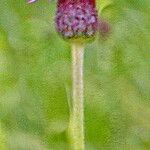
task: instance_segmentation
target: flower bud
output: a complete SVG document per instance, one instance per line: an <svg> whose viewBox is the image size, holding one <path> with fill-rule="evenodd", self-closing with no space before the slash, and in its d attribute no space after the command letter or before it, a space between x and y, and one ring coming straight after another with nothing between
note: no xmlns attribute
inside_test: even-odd
<svg viewBox="0 0 150 150"><path fill-rule="evenodd" d="M90 39L94 37L98 27L98 21L97 12L95 6L95 0L58 0L58 3L57 8L58 6L56 17L56 27L59 34L65 39L71 39L76 40L80 39L85 41L86 39Z"/></svg>
<svg viewBox="0 0 150 150"><path fill-rule="evenodd" d="M101 18L100 17L98 22L99 24L98 28L99 32L99 34L101 39L107 39L107 38L109 35L111 31L111 27L108 21L105 20Z"/></svg>

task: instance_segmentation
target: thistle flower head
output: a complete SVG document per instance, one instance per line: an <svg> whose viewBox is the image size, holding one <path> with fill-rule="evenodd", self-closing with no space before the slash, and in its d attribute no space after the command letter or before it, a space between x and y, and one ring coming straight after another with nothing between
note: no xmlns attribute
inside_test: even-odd
<svg viewBox="0 0 150 150"><path fill-rule="evenodd" d="M94 37L95 34L97 30L98 25L97 13L95 6L95 0L58 0L58 7L56 17L56 27L58 32L63 38L68 39L85 39L89 38Z"/></svg>

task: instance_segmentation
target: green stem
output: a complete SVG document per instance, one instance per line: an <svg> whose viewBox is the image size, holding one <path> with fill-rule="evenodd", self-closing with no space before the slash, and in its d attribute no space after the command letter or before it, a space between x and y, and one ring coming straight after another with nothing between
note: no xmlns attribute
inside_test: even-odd
<svg viewBox="0 0 150 150"><path fill-rule="evenodd" d="M84 147L84 109L83 92L83 88L84 90L83 83L83 66L84 52L84 48L83 44L78 43L74 43L73 45L72 43L72 73L73 87L72 98L73 98L71 115L70 116L69 133L71 144L71 149L74 150L82 150L86 149Z"/></svg>

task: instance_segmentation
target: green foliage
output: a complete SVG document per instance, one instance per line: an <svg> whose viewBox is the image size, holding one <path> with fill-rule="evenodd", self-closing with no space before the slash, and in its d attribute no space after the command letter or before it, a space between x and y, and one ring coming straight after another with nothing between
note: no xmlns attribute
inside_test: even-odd
<svg viewBox="0 0 150 150"><path fill-rule="evenodd" d="M0 126L0 150L6 150L6 142L4 134L1 127L1 123Z"/></svg>
<svg viewBox="0 0 150 150"><path fill-rule="evenodd" d="M71 86L71 61L70 46L58 36L55 30L55 26L54 22L56 3L52 1L48 6L47 1L41 1L32 5L27 5L24 0L2 0L0 3L0 118L4 128L0 128L0 149L4 150L3 145L4 133L7 147L8 150L46 150L50 149L55 150L67 150L67 140L65 132L68 125L69 113L68 101L70 100ZM150 31L149 27L150 25L149 19L150 10L149 8L150 4L149 0L115 0L98 0L99 13L104 19L108 20L111 26L111 32L106 41L99 36L96 41L86 47L85 58L85 79L85 116L86 144L87 150L149 150L150 148L150 110L149 63Z"/></svg>

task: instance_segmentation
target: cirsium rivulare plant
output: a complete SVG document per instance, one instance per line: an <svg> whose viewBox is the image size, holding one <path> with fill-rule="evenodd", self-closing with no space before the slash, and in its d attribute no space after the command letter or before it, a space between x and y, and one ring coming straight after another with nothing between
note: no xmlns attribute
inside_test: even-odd
<svg viewBox="0 0 150 150"><path fill-rule="evenodd" d="M70 41L70 42L72 46L72 108L70 112L70 117L68 129L68 133L71 145L71 149L76 150L85 150L84 135L84 98L83 89L84 91L83 82L83 67L84 49L85 43L92 40L95 36L97 31L98 31L99 21L97 12L96 8L96 4L95 0L58 0L57 5L57 10L55 20L56 29L60 36L64 39ZM99 28L103 34L103 30L107 29L106 27L102 27L103 28ZM28 3L32 3L38 0L28 0Z"/></svg>

